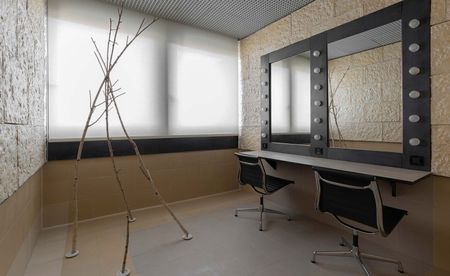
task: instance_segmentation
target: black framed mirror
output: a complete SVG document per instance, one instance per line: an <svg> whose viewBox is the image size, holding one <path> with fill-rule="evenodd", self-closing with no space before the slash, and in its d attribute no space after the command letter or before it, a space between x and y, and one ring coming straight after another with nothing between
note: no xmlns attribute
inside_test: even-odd
<svg viewBox="0 0 450 276"><path fill-rule="evenodd" d="M386 8L261 57L262 116L261 141L262 149L281 152L423 170L430 170L431 153L430 116L430 1L411 0L398 3ZM305 63L309 55L309 72L305 68ZM310 110L309 115L298 111L299 109ZM309 97L305 92L309 84ZM304 80L309 73L309 82ZM309 99L309 108L304 106ZM301 62L303 71L298 68Z"/></svg>

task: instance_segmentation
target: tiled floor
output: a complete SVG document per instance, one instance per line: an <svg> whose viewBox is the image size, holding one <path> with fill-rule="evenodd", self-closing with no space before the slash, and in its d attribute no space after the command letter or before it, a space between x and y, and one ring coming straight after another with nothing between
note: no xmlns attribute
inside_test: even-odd
<svg viewBox="0 0 450 276"><path fill-rule="evenodd" d="M352 259L327 257L318 259L317 264L312 264L310 260L312 251L318 249L339 249L339 236L349 234L301 216L290 222L275 216L267 216L266 225L267 231L259 232L255 213L242 214L238 219L233 216L233 207L255 206L259 199L252 193L244 190L239 192L235 192L173 205L174 210L195 237L190 241L181 240L181 232L162 208L155 208L136 212L137 221L131 225L130 246L128 266L133 275L178 275L259 275L363 275L357 263ZM79 237L80 256L73 259L64 259L63 256L70 246L70 238L67 226L43 231L35 248L25 276L81 275L86 276L114 275L119 270L122 258L126 224L124 216L116 216L80 224ZM421 265L419 260L411 260L370 244L363 244L367 250L387 256L398 257L403 261L407 275L446 275L429 272L431 268ZM395 266L367 261L368 268L376 275L398 275Z"/></svg>

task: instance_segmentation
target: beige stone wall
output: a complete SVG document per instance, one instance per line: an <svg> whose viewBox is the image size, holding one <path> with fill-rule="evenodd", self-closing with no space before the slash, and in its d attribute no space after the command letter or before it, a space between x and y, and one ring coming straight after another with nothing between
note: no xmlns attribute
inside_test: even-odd
<svg viewBox="0 0 450 276"><path fill-rule="evenodd" d="M329 61L329 99L333 90L333 100L337 115L337 121L344 140L349 141L365 141L391 143L402 143L402 114L401 53L401 43L393 44L338 58ZM330 138L338 139L337 127L330 111Z"/></svg>
<svg viewBox="0 0 450 276"><path fill-rule="evenodd" d="M382 185L385 204L409 210L409 214L394 232L386 239L371 237L367 238L386 246L390 247L402 253L418 258L418 260L450 271L450 219L450 150L450 0L432 0L431 53L431 73L432 97L431 101L432 117L432 171L436 175L413 186L399 185L399 197L391 198L388 184ZM260 56L308 37L375 11L399 1L395 0L316 0L310 4L244 39L240 43L242 104L241 108L240 145L241 149L260 149L260 113L259 70ZM314 191L313 176L309 168L301 168L287 164L281 164L275 173L297 180L296 184L275 194L272 200L294 213L301 213L331 224L335 222L328 216L318 214L314 209Z"/></svg>
<svg viewBox="0 0 450 276"><path fill-rule="evenodd" d="M240 149L260 149L260 143L260 63L260 56L324 31L368 14L399 1L395 0L316 0L303 8L270 25L240 41L241 74L240 78L242 97L241 96ZM450 107L450 94L448 90L450 82L450 38L449 5L448 0L432 0L431 54L432 62L431 70L432 78L432 140L433 144L432 169L434 174L450 177ZM399 139L398 124L385 122L383 135L383 128L377 132L377 139L383 139L395 141ZM380 109L376 109L374 105L372 114L381 110L390 108L390 113L394 114L398 107L377 105ZM395 87L385 87L386 91L395 91L397 83L389 82ZM385 95L387 97L395 97L395 93ZM383 78L382 74L374 77Z"/></svg>
<svg viewBox="0 0 450 276"><path fill-rule="evenodd" d="M304 39L323 31L353 20L362 16L368 14L399 1L400 0L316 0L301 9L287 16L240 41L240 52L241 72L240 79L242 96L240 110L241 114L240 131L240 148L245 149L260 149L260 144L260 73L259 69L260 65L260 56Z"/></svg>
<svg viewBox="0 0 450 276"><path fill-rule="evenodd" d="M234 153L237 149L220 150L144 155L143 160L149 168L157 186L167 202L179 201L238 189L239 185L237 178L238 165ZM83 159L80 164L79 177L79 217L83 220L112 214L124 211L121 194L115 179L110 158L94 158L92 159ZM51 161L44 166L43 225L46 227L69 223L72 219L72 186L75 160ZM148 183L140 171L135 156L117 157L117 163L120 170L120 175L128 202L131 209L144 208L160 204Z"/></svg>
<svg viewBox="0 0 450 276"><path fill-rule="evenodd" d="M47 82L46 71L46 16L47 4L46 0L1 0L0 5L0 150L0 203L12 195L32 175L45 163L45 147L46 140L45 99Z"/></svg>

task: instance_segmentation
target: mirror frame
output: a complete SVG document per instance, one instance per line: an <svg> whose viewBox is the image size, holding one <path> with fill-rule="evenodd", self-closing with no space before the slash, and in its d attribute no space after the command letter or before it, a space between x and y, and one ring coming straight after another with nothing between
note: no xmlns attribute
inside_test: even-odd
<svg viewBox="0 0 450 276"><path fill-rule="evenodd" d="M326 158L428 171L431 169L430 81L430 0L409 0L403 1L301 41L265 55L261 57L261 149L272 151ZM328 61L327 52L329 43L399 20L402 19L402 87L403 153L335 148L330 148L328 138ZM271 117L270 64L275 62L304 52L310 50L311 82L311 141L310 145L279 143L271 141ZM413 43L420 44L420 50L414 53L409 51L408 46ZM411 115L420 115L420 122L410 122L407 118ZM417 67L421 70L416 76L409 73L411 67ZM420 23L417 27L409 27L412 19L418 19ZM409 96L411 91L419 91L421 95L417 98ZM420 145L414 145L410 139L418 139ZM314 73L314 68L320 68L320 73ZM313 118L319 118L321 123L315 123ZM315 84L321 85L319 90L314 89ZM317 56L313 55L314 50L321 53ZM315 105L316 100L320 102L320 106Z"/></svg>

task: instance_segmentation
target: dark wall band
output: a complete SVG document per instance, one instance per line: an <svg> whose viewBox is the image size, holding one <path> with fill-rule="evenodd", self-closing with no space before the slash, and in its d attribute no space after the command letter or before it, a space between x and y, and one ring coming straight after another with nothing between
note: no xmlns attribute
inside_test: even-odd
<svg viewBox="0 0 450 276"><path fill-rule="evenodd" d="M143 139L136 139L134 140L138 146L141 154L149 154L168 153L194 151L226 149L238 148L238 136L212 136L210 137L183 137L165 138ZM76 159L79 142L75 141L71 142L48 142L48 161L61 160L72 160ZM89 141L85 142L82 158L89 158L108 157L109 155L106 139L105 141ZM113 140L112 144L115 156L125 156L134 154L133 149L127 140Z"/></svg>

